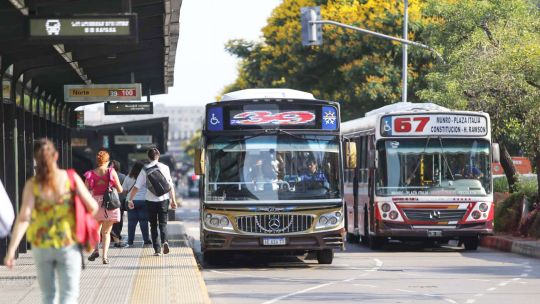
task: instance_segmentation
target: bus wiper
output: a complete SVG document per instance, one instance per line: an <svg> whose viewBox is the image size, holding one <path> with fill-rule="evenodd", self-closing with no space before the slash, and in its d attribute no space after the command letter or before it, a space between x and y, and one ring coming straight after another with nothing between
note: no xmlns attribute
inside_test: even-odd
<svg viewBox="0 0 540 304"><path fill-rule="evenodd" d="M442 139L439 135L438 139L440 144L441 150L441 151L446 168L448 168L448 172L449 172L453 182L455 179L453 174L452 171L449 166L445 151L444 152L444 147L442 141ZM443 174L445 173L444 171Z"/></svg>
<svg viewBox="0 0 540 304"><path fill-rule="evenodd" d="M333 138L329 138L329 139L314 137L312 138L304 136L300 136L290 132L280 129L275 129L275 132L276 130L278 134L285 134L290 136L294 138L305 140L313 140L318 142L321 141L331 141L335 139Z"/></svg>

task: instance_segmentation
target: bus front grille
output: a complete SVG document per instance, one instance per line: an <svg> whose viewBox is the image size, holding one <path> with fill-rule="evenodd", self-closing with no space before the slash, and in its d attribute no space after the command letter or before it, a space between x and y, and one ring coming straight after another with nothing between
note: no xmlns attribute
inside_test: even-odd
<svg viewBox="0 0 540 304"><path fill-rule="evenodd" d="M243 232L252 233L270 234L291 233L305 231L310 229L313 223L314 218L312 215L296 214L258 214L256 215L242 216L236 217L236 221L238 229Z"/></svg>
<svg viewBox="0 0 540 304"><path fill-rule="evenodd" d="M414 221L440 222L441 221L458 221L462 220L467 210L443 209L402 209L408 219Z"/></svg>

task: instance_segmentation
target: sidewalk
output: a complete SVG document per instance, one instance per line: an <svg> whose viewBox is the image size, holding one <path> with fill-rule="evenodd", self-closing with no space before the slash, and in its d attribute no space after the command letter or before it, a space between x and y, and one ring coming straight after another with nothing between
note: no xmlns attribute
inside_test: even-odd
<svg viewBox="0 0 540 304"><path fill-rule="evenodd" d="M170 254L157 257L153 255L153 248L143 248L140 233L136 239L135 246L127 248L115 248L111 246L109 253L110 265L102 265L100 258L93 262L87 261L85 256L86 269L82 271L79 303L206 303L210 303L206 286L184 232L183 227L180 222L168 222L170 250ZM12 271L0 265L0 285L1 303L40 303L40 292L36 277L36 272L31 253L20 255L15 267Z"/></svg>
<svg viewBox="0 0 540 304"><path fill-rule="evenodd" d="M538 239L527 238L519 237L515 237L511 235L502 235L498 234L493 236L486 236L481 239L480 245L486 247L498 250L515 253L531 257L540 258L540 240Z"/></svg>

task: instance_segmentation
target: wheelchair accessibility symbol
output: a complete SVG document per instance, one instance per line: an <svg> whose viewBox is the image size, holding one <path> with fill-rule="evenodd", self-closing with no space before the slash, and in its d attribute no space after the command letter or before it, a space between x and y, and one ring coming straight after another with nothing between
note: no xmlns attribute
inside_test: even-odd
<svg viewBox="0 0 540 304"><path fill-rule="evenodd" d="M215 125L220 124L220 122L218 118L216 117L214 113L212 113L210 120L210 124Z"/></svg>
<svg viewBox="0 0 540 304"><path fill-rule="evenodd" d="M384 126L383 128L385 133L391 132L392 129L390 125L388 120L386 118L384 121Z"/></svg>

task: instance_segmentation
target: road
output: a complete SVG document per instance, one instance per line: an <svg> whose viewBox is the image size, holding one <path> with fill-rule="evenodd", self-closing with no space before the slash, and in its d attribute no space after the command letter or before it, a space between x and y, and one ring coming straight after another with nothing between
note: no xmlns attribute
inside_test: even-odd
<svg viewBox="0 0 540 304"><path fill-rule="evenodd" d="M417 245L392 243L379 251L373 251L359 244L347 244L346 251L336 252L333 265L319 265L317 261L288 256L263 256L235 255L222 265L203 268L203 276L208 288L211 299L215 304L228 303L306 303L310 302L325 303L449 303L529 303L537 301L540 295L540 260L524 257L514 254L495 251L481 247L476 252L466 252L459 248L451 246L427 248ZM177 213L183 223L196 251L200 253L199 244L198 199L186 199Z"/></svg>

